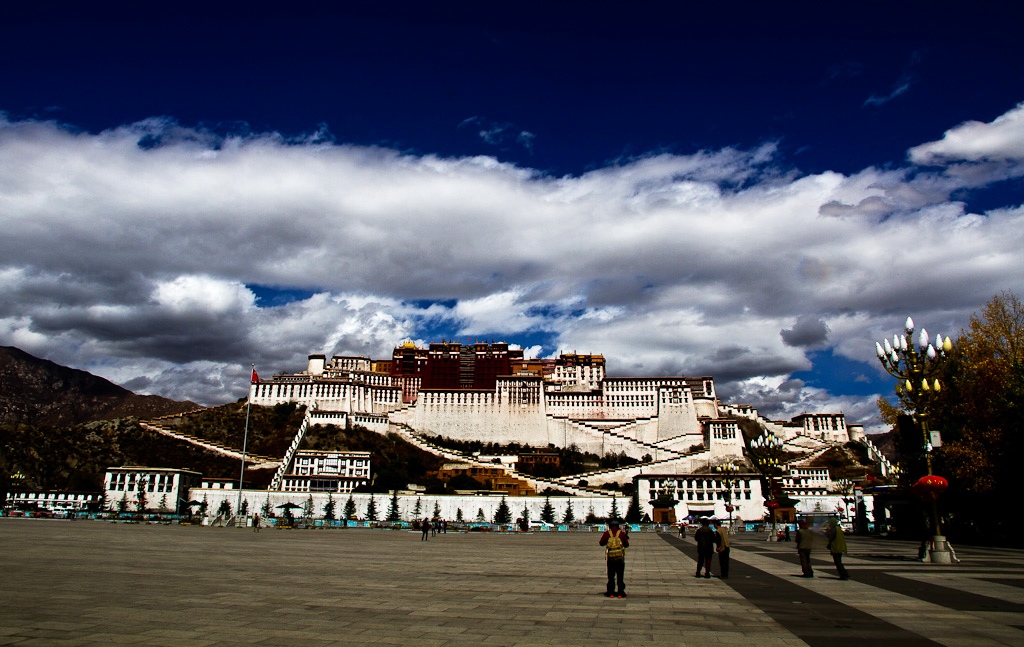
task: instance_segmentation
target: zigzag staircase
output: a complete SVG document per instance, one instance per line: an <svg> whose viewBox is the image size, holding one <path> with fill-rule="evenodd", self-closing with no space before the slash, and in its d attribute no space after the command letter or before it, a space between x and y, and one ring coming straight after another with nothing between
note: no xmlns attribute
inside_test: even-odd
<svg viewBox="0 0 1024 647"><path fill-rule="evenodd" d="M422 438L415 430L405 423L392 422L391 426L406 441L423 450L450 460L491 468L496 467L493 463L481 461L473 456L468 456L460 452L438 446ZM536 477L512 470L506 468L506 472L518 479L526 482L536 490L540 491L548 487L556 488L571 494L586 496L612 496L607 492L597 489L576 486L550 479Z"/></svg>
<svg viewBox="0 0 1024 647"><path fill-rule="evenodd" d="M637 420L631 420L626 424L616 427L606 427L586 421L569 420L569 423L592 434L598 434L612 437L617 441L630 445L638 450L643 450L656 456L660 454L668 458L674 458L683 457L685 453L670 449L661 446L636 439L620 432L628 429L638 427Z"/></svg>
<svg viewBox="0 0 1024 647"><path fill-rule="evenodd" d="M233 458L242 459L242 451L230 448L215 441L200 438L155 424L151 421L140 421L139 426L144 429L186 442L206 450ZM272 457L246 453L245 459L250 463L246 465L248 469L267 469L278 466L279 460Z"/></svg>
<svg viewBox="0 0 1024 647"><path fill-rule="evenodd" d="M305 434L310 427L315 405L307 408L304 418L292 442L281 461L280 465L275 473L270 486L269 490L280 490L283 482L283 477L292 461L296 452L301 444Z"/></svg>

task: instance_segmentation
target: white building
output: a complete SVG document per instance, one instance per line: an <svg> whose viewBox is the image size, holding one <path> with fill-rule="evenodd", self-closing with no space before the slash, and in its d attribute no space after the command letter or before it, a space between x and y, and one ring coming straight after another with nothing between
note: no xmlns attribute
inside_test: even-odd
<svg viewBox="0 0 1024 647"><path fill-rule="evenodd" d="M80 512L98 510L102 504L103 496L98 493L72 492L48 490L49 491L18 491L6 493L5 509L26 511L41 510L56 514L78 513Z"/></svg>
<svg viewBox="0 0 1024 647"><path fill-rule="evenodd" d="M678 502L675 507L676 520L681 520L691 514L695 519L703 516L724 519L732 518L737 524L743 521L759 521L763 519L765 512L761 478L759 474L738 472L728 476L717 473L677 474L644 474L637 477L636 484L641 512L649 512L653 501L663 495ZM733 508L731 515L728 509L730 504ZM732 486L727 488L727 482Z"/></svg>
<svg viewBox="0 0 1024 647"><path fill-rule="evenodd" d="M119 511L123 507L125 512L147 512L182 513L188 510L189 492L191 488L197 488L201 483L201 473L180 469L126 466L109 468L106 472L104 480L104 507L111 511Z"/></svg>
<svg viewBox="0 0 1024 647"><path fill-rule="evenodd" d="M359 486L368 484L371 472L371 458L369 452L300 450L295 453L292 473L284 475L282 482L282 492L320 492L349 493Z"/></svg>

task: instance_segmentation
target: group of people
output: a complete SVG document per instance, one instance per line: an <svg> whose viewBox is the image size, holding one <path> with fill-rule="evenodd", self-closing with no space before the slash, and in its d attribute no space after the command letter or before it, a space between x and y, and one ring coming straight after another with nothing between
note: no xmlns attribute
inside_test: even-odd
<svg viewBox="0 0 1024 647"><path fill-rule="evenodd" d="M697 569L694 577L702 577L702 569L704 578L710 578L712 561L714 554L718 554L719 560L720 578L728 579L730 560L730 543L728 529L719 523L713 530L709 518L703 517L699 519L700 526L694 535L698 550L697 563Z"/></svg>
<svg viewBox="0 0 1024 647"><path fill-rule="evenodd" d="M847 545L844 532L835 518L828 520L825 527L825 535L827 539L827 549L831 555L840 580L849 580L849 574L842 562L843 554L847 552ZM814 534L808 527L806 521L799 521L796 536L796 543L802 571L801 577L808 578L814 578L810 557L814 541Z"/></svg>
<svg viewBox="0 0 1024 647"><path fill-rule="evenodd" d="M729 528L717 523L713 529L709 518L699 518L700 528L693 534L697 545L697 561L696 578L711 578L711 568L714 554L719 556L720 579L728 579L730 562L730 543ZM605 548L607 574L606 597L626 598L624 579L626 550L629 546L629 537L625 529L621 528L618 520L611 519L598 544ZM841 560L847 549L845 534L836 519L830 519L825 525L825 536L827 540L827 548L832 557L840 580L849 580L849 575ZM802 571L802 577L814 577L810 557L815 537L805 521L799 521L796 536L796 543ZM686 537L685 526L680 526L680 538Z"/></svg>
<svg viewBox="0 0 1024 647"><path fill-rule="evenodd" d="M445 520L435 518L432 522L429 518L425 517L420 523L422 533L421 537L421 541L428 541L430 536L436 536L440 532L446 535L447 529L447 521Z"/></svg>

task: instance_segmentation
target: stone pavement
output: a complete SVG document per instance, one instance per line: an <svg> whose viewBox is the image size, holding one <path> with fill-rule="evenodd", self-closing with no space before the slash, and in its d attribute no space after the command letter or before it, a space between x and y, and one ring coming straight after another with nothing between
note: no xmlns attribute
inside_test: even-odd
<svg viewBox="0 0 1024 647"><path fill-rule="evenodd" d="M842 646L876 641L912 645L1024 645L1024 550L958 548L961 565L941 566L913 562L917 547L909 543L850 537L849 581L839 581L823 548L814 554L816 579L800 579L794 544L765 542L761 536L735 534L730 579L694 579L693 541L655 533L633 534L627 565L627 599L604 599L604 564L597 533L449 533L421 543L419 532L361 529L252 531L247 529L0 518L0 645L376 645L692 645L729 644Z"/></svg>

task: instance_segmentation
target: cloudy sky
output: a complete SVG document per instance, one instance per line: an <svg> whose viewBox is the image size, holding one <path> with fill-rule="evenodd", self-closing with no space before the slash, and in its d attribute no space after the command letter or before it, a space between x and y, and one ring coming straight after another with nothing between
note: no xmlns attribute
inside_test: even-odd
<svg viewBox="0 0 1024 647"><path fill-rule="evenodd" d="M251 362L262 375L302 369L310 352L387 357L402 340L502 339L544 358L566 351L605 354L610 375L714 375L723 399L756 405L766 416L785 419L805 411L844 411L851 421L877 424L874 399L893 389L874 359L874 341L898 332L908 314L931 332L955 336L970 314L1001 290L1024 293L1024 49L1012 7L962 10L943 4L813 3L787 16L762 2L718 13L670 4L566 3L560 9L497 11L451 2L443 14L423 9L428 3L387 5L391 10L278 9L275 13L111 8L57 3L65 11L8 11L0 29L0 343L101 375L134 390L215 405L244 395Z"/></svg>

